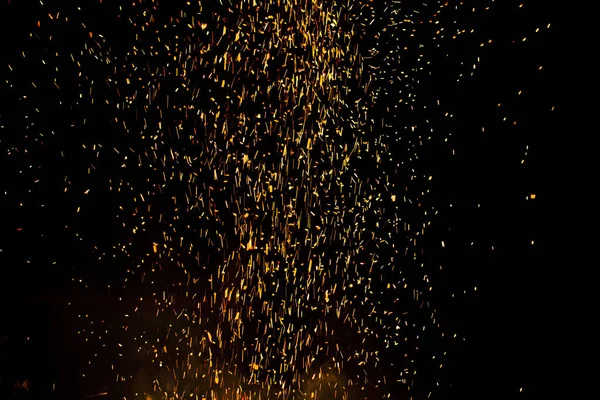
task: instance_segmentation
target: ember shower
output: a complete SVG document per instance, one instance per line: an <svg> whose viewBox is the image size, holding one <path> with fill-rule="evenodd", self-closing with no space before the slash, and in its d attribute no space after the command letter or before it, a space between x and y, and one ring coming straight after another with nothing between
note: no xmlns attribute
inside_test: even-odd
<svg viewBox="0 0 600 400"><path fill-rule="evenodd" d="M152 250L145 260L135 260L131 280L142 280L149 293L138 307L152 301L152 315L131 311L127 348L136 348L145 374L154 387L141 390L165 394L209 393L226 399L245 394L267 398L298 398L315 394L320 398L345 398L367 384L364 369L371 368L369 379L376 386L388 378L393 386L405 377L386 378L385 365L404 362L407 379L414 373L410 364L419 335L436 334L435 319L418 282L410 282L408 270L419 268L416 239L433 210L419 207L426 178L411 169L411 158L418 157L417 135L407 130L399 114L411 106L412 77L400 75L384 62L402 57L398 46L377 61L382 72L371 67L379 36L387 28L400 44L409 34L401 35L400 20L411 17L400 9L388 9L385 18L370 26L377 16L372 9L353 4L312 2L257 4L247 2L208 11L199 6L165 12L159 3L135 12L136 39L107 81L120 95L118 118L134 142L130 161L122 159L131 174L115 184L130 188L131 211L140 217L131 229L145 237L119 246L127 254ZM384 112L381 108L389 89L406 92L406 97ZM385 353L389 348L402 348L404 361L395 352ZM399 141L409 150L393 154ZM121 376L137 376L137 371L120 371ZM147 318L156 318L156 326L149 330Z"/></svg>

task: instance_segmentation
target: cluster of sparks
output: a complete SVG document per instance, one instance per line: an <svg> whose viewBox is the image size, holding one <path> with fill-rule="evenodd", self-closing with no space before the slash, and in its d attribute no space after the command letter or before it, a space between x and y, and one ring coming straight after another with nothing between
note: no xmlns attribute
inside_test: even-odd
<svg viewBox="0 0 600 400"><path fill-rule="evenodd" d="M463 2L268 0L177 2L138 0L131 3L99 1L79 7L42 5L48 16L38 21L34 37L57 49L22 57L52 73L30 83L64 94L60 103L82 117L70 123L84 132L91 120L107 117L113 128L104 138L78 138L87 165L79 177L64 177L64 193L109 204L119 222L113 237L89 245L103 268L120 271L115 279L106 278L105 289L121 302L120 316L79 316L82 355L89 342L115 356L109 365L117 384L134 380L136 398L291 399L396 398L401 388L409 389L418 372L416 360L427 359L433 368L443 369L446 340L458 340L439 323L430 300L432 266L423 261L420 241L438 211L428 198L433 177L419 171L420 148L437 136L424 110L443 114L436 99L419 98L418 81L429 71L428 49L469 34L469 28L458 26L453 19ZM54 36L63 31L82 39L65 54ZM47 132L31 139L39 143L61 133ZM473 8L474 13L486 13L495 2ZM85 273L76 273L73 279L87 286ZM93 20L98 13L111 17L103 24ZM87 207L73 202L76 216ZM94 380L94 374L83 370L81 376ZM82 12L85 7L96 9L91 16ZM61 70L64 82L51 75ZM446 139L445 132L437 132L439 142Z"/></svg>

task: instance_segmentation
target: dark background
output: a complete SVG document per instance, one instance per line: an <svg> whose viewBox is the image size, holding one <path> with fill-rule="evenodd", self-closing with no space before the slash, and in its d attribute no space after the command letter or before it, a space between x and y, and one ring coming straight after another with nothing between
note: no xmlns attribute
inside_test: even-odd
<svg viewBox="0 0 600 400"><path fill-rule="evenodd" d="M447 327L468 339L454 346L436 398L513 398L534 399L551 384L549 366L556 355L555 344L551 335L561 293L554 285L553 253L548 241L557 225L551 209L551 188L565 179L556 173L554 149L561 127L557 116L561 111L559 62L564 45L550 5L529 3L518 12L514 1L497 5L494 11L475 22L479 35L447 44L432 53L431 77L422 81L419 89L425 97L439 99L445 110L456 115L450 120L441 115L431 123L439 131L453 132L448 143L437 142L427 148L422 159L423 169L434 176L433 199L442 208L423 244L425 257L431 265L444 266L437 277L440 299L445 299L437 314ZM109 216L99 212L82 221L72 214L75 206L62 196L64 176L73 168L73 157L67 162L56 156L59 149L77 153L79 131L70 127L70 119L56 101L72 102L73 93L38 95L37 104L46 104L41 114L34 115L26 100L18 100L31 74L44 75L19 59L20 50L41 51L28 37L43 10L25 2L1 6L2 49L16 73L9 73L3 61L1 73L24 85L10 90L2 78L0 182L2 211L0 226L0 265L2 269L0 313L0 397L78 399L93 393L75 378L84 360L72 340L77 310L120 306L91 284L86 291L70 281L75 267L96 262L89 249L72 232L83 232L98 238L113 234ZM26 138L34 129L24 123L26 114L38 125L47 125L57 132L72 128L72 134L47 138L47 143L32 142ZM478 55L482 60L474 76L456 83L456 75L470 72L468 67ZM78 42L66 32L61 46L77 48ZM414 398L424 398L432 388L424 383ZM480 38L494 37L494 45L478 48ZM108 134L110 126L94 126L91 134ZM15 388L15 384L29 381L29 391ZM41 183L35 187L30 181L39 177ZM29 165L45 165L40 171ZM96 108L101 121L102 108ZM525 199L535 193L536 200ZM544 29L552 21L553 29Z"/></svg>

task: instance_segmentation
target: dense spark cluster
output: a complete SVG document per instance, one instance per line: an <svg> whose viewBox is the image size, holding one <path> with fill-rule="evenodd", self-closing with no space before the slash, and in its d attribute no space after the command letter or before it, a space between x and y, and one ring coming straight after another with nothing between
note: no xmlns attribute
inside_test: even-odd
<svg viewBox="0 0 600 400"><path fill-rule="evenodd" d="M135 398L292 399L396 398L410 388L421 364L432 370L443 368L446 341L461 340L437 322L431 272L440 266L426 265L420 242L438 211L429 195L433 177L423 171L422 148L431 140L446 141L449 133L435 130L429 120L445 114L438 101L425 95L418 83L429 73L432 49L474 33L468 22L495 7L492 0L473 8L460 2L275 0L265 1L182 2L140 0L127 3L101 0L76 6L47 3L31 38L44 44L19 60L40 69L29 77L29 90L43 90L57 97L58 107L73 111L69 128L81 134L61 151L62 160L73 159L61 183L76 215L93 214L95 207L119 220L104 237L80 237L76 219L66 224L93 252L99 272L76 267L72 277L76 283L106 291L118 302L118 315L99 312L78 315L81 357L91 357L81 376L92 381L101 369L110 369L112 388L131 381ZM22 94L32 147L65 137L60 130L43 128L35 101ZM112 125L104 133L86 135L99 120ZM27 148L9 147L6 156L27 153ZM31 171L46 169L45 160L33 160ZM96 362L98 349L110 356L110 363ZM457 79L464 79L475 72L478 60Z"/></svg>

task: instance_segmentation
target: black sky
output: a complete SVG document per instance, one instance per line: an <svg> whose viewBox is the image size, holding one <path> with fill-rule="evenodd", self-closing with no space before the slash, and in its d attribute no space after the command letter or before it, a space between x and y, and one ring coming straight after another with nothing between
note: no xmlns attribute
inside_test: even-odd
<svg viewBox="0 0 600 400"><path fill-rule="evenodd" d="M441 48L428 47L429 70L421 74L415 92L423 105L438 100L442 106L439 111L414 111L415 120L429 119L433 140L421 150L417 164L421 173L432 176L431 195L425 199L441 211L420 243L424 261L436 286L431 298L445 330L466 338L439 345L448 350L443 373L435 370L424 360L413 390L390 398L424 398L453 399L535 399L545 384L540 375L551 358L546 331L550 326L551 307L548 264L552 257L547 238L552 229L550 214L551 153L561 103L555 86L559 76L559 33L548 5L507 1L483 15L457 11L450 15L477 31L456 41L445 41ZM111 315L118 325L123 305L102 285L122 279L127 273L120 266L100 262L93 247L108 248L127 236L114 214L120 198L106 191L87 198L65 195L65 175L76 188L92 187L108 176L118 176L120 165L108 156L96 161L99 173L91 177L84 172L92 159L80 143L98 140L136 149L137 139L120 135L109 120L112 110L103 104L74 106L78 88L68 82L76 71L67 61L59 61L59 80L67 80L65 90L53 90L52 81L56 74L29 61L49 51L79 49L85 39L78 33L54 28L58 38L51 43L28 35L47 35L47 9L60 9L59 5L12 1L0 10L3 46L0 121L0 180L2 212L0 227L0 264L2 268L0 314L0 398L79 399L105 391L114 399L130 396L131 386L116 388L110 368L110 355L100 365L96 385L79 377L92 352L105 350L83 347L76 338L80 323L77 313ZM118 38L122 31L108 29L101 13L92 27ZM118 293L132 299L145 295L145 287L134 285ZM70 126L84 115L92 121L85 126ZM83 275L88 280L87 288L72 280ZM374 115L386 115L382 105L375 105ZM81 69L101 76L92 64ZM471 77L472 65L479 56L482 60ZM491 46L478 46L486 38L494 38ZM30 81L37 81L40 88L33 90ZM27 381L28 389L15 387ZM51 131L56 135L36 136ZM79 206L88 212L76 213ZM118 339L107 334L109 342Z"/></svg>

